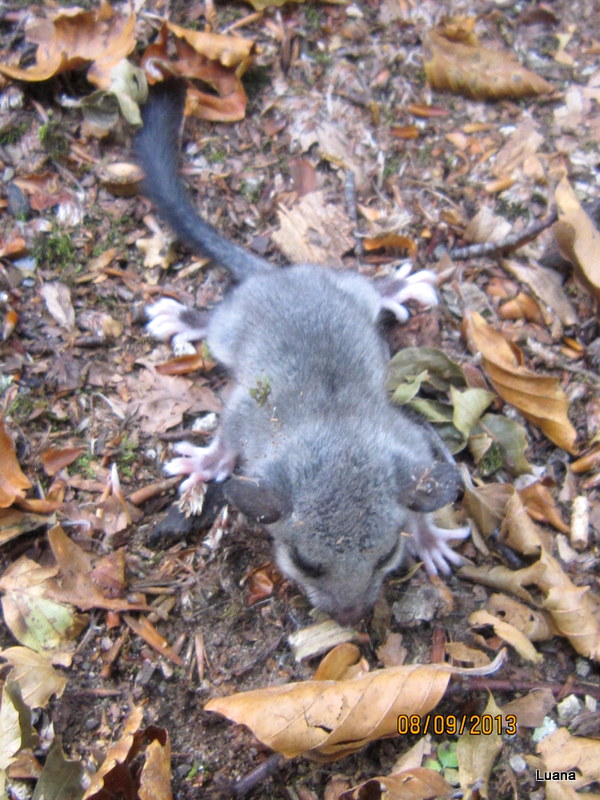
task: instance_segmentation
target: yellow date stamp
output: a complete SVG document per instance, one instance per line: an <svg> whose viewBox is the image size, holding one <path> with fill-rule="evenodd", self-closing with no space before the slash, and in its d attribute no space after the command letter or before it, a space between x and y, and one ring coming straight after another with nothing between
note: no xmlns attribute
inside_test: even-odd
<svg viewBox="0 0 600 800"><path fill-rule="evenodd" d="M436 715L428 714L422 717L416 714L409 715L401 714L397 720L397 730L400 735L424 735L428 733L438 735L463 735L463 734L484 736L505 734L512 735L517 733L517 717L511 714L505 715L476 714L459 716L455 715Z"/></svg>

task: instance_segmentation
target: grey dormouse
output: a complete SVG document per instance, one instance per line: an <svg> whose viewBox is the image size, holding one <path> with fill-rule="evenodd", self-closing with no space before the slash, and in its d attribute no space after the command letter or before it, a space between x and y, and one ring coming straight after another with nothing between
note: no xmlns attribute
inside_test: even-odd
<svg viewBox="0 0 600 800"><path fill-rule="evenodd" d="M390 402L385 389L387 350L376 324L382 309L391 309L403 321L408 316L403 304L408 297L435 303L431 272L385 279L379 286L356 273L333 271L317 265L299 265L278 269L225 239L195 212L177 170L185 90L180 81L170 81L157 85L143 111L144 125L135 142L136 158L146 175L142 190L184 243L229 269L237 284L212 312L200 311L164 298L147 309L150 333L158 339L184 341L205 339L213 355L230 371L235 386L226 403L218 432L209 447L196 447L184 441L175 446L179 456L166 465L167 473L186 476L180 491L193 492L199 482L224 481L224 496L247 516L262 523L272 535L278 567L301 586L313 604L344 624L358 621L376 601L384 576L399 566L407 549L422 559L429 573L450 572L449 565L463 562L448 542L466 537L468 528L448 530L435 526L431 512L454 500L462 485L455 463L438 436Z"/></svg>

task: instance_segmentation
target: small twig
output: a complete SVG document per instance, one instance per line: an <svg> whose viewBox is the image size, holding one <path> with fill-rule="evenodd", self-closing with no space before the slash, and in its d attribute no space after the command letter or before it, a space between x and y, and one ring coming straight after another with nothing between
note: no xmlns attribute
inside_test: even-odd
<svg viewBox="0 0 600 800"><path fill-rule="evenodd" d="M452 249L448 252L450 257L453 261L498 255L505 255L523 246L536 238L539 234L557 221L558 217L555 209L549 216L517 234L512 234L499 242L491 242L477 243Z"/></svg>
<svg viewBox="0 0 600 800"><path fill-rule="evenodd" d="M529 338L527 344L528 349L548 366L552 368L562 369L585 377L591 382L595 384L600 384L600 376L592 371L585 368L577 364L573 364L541 343Z"/></svg>
<svg viewBox="0 0 600 800"><path fill-rule="evenodd" d="M344 194L345 200L346 212L353 225L355 242L356 255L361 258L363 254L363 247L362 240L359 234L355 179L354 171L348 170L345 177Z"/></svg>
<svg viewBox="0 0 600 800"><path fill-rule="evenodd" d="M215 782L218 786L219 790L230 794L235 797L243 797L274 774L280 769L283 762L283 756L277 753L274 753L260 765L244 777L237 781L221 780Z"/></svg>

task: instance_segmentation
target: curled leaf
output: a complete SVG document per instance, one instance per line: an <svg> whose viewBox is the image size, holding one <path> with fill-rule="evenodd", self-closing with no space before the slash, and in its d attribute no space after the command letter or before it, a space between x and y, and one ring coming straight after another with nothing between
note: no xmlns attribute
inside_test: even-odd
<svg viewBox="0 0 600 800"><path fill-rule="evenodd" d="M516 98L546 93L554 89L550 83L519 64L514 54L509 51L483 47L472 32L472 18L456 18L445 22L442 26L427 33L424 40L425 52L425 70L427 79L435 90L450 91L480 100L510 97Z"/></svg>
<svg viewBox="0 0 600 800"><path fill-rule="evenodd" d="M568 403L567 398L558 380L550 376L539 375L521 364L519 359L520 351L510 345L500 331L494 329L476 312L471 312L465 319L465 328L468 345L472 352L481 354L483 368L494 388L503 399L515 407L530 421L539 427L551 441L571 453L576 452L575 443L577 433L567 417Z"/></svg>
<svg viewBox="0 0 600 800"><path fill-rule="evenodd" d="M451 668L433 664L402 666L379 670L355 679L336 681L309 681L265 688L210 700L206 706L206 710L219 712L238 723L247 725L264 744L290 758L303 754L334 759L354 752L373 740L397 733L397 719L399 714L423 714L432 709L442 698L452 672Z"/></svg>
<svg viewBox="0 0 600 800"><path fill-rule="evenodd" d="M558 243L561 254L572 263L578 274L597 301L600 301L600 261L598 257L600 250L600 233L590 218L581 206L574 192L567 179L563 178L558 185L555 192L555 198L558 206L559 220L554 227L554 233Z"/></svg>
<svg viewBox="0 0 600 800"><path fill-rule="evenodd" d="M23 473L18 462L12 440L5 425L3 417L0 416L0 508L6 508L12 505L15 500L25 498L24 490L31 488L31 483Z"/></svg>

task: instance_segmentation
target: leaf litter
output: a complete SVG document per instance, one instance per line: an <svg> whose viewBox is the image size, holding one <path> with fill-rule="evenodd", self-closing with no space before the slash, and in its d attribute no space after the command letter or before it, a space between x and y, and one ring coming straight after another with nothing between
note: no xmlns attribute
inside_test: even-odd
<svg viewBox="0 0 600 800"><path fill-rule="evenodd" d="M108 787L131 787L132 796L170 797L170 750L166 729L142 725L141 705L178 740L177 797L191 797L220 772L248 772L265 757L249 734L207 719L206 702L239 704L250 689L268 699L262 725L273 721L268 698L298 694L286 713L305 722L307 696L325 757L338 756L394 731L394 712L378 717L365 686L379 674L381 701L415 702L435 689L440 658L486 664L504 639L512 651L493 705L478 704L481 714L501 717L514 693L511 668L562 691L563 679L546 647L556 648L574 676L586 659L598 661L598 477L596 403L598 365L596 242L599 220L593 192L599 126L596 22L569 6L520 14L508 5L489 15L441 18L438 4L291 4L281 13L262 0L234 20L210 3L169 19L107 5L30 14L23 30L30 58L19 61L21 39L0 42L3 82L2 160L12 184L0 233L2 334L0 377L5 408L0 431L0 531L5 651L0 784L25 777L48 797L61 785L82 797L81 770L65 757L58 737L44 758L23 699L44 707L70 750L109 753L85 797L104 797ZM307 607L290 584L269 578L242 589L236 581L267 560L268 548L234 512L217 517L205 542L186 532L150 550L148 529L172 500L173 483L159 478L175 426L205 442L194 415L218 411L224 377L203 351L173 359L140 338L141 307L155 297L159 281L168 295L209 307L222 295L219 273L178 248L135 193L140 179L128 166L127 126L136 125L147 84L173 73L189 79L184 170L201 188L200 206L229 237L270 257L329 261L379 277L407 256L420 268L435 268L445 304L391 330L390 390L396 403L410 404L434 424L469 472L463 509L472 521L473 539L462 549L475 564L451 580L433 623L415 622L380 663L369 646L396 636L389 602L378 604L370 627L346 634L360 645L354 676L317 677L309 660L291 663L285 630ZM376 766L360 751L338 764L351 776L361 771L368 791L325 771L308 775L310 797L322 789L347 798L363 791L427 798L476 781L496 792L502 769L510 770L507 746L484 736L448 741L426 736L404 765L381 748ZM518 746L530 763L597 776L595 740L571 735L555 751L519 733ZM499 261L491 256L547 215L555 204L559 220ZM467 698L450 684L446 697L420 705L448 720ZM26 84L56 76L66 91L34 98ZM387 597L430 590L418 572L403 587L388 581ZM138 702L128 722L109 692L121 695L126 681ZM350 683L357 698L341 728L330 709L341 708ZM284 741L286 753L306 752L306 729ZM421 675L418 692L406 691L397 678L405 669ZM305 161L298 181L285 167L292 155ZM591 680L579 694L590 706L599 693ZM354 171L355 199L344 197L346 171ZM290 791L299 780L291 765L281 775ZM81 697L93 713L89 730L82 724ZM467 248L470 258L453 264L447 253ZM70 80L82 68L94 90ZM276 215L284 208L295 246ZM11 9L6 30L26 19ZM477 99L501 96L518 102L484 103ZM472 356L459 333L463 316ZM532 792L529 772L515 778ZM157 681L174 691L153 693Z"/></svg>

